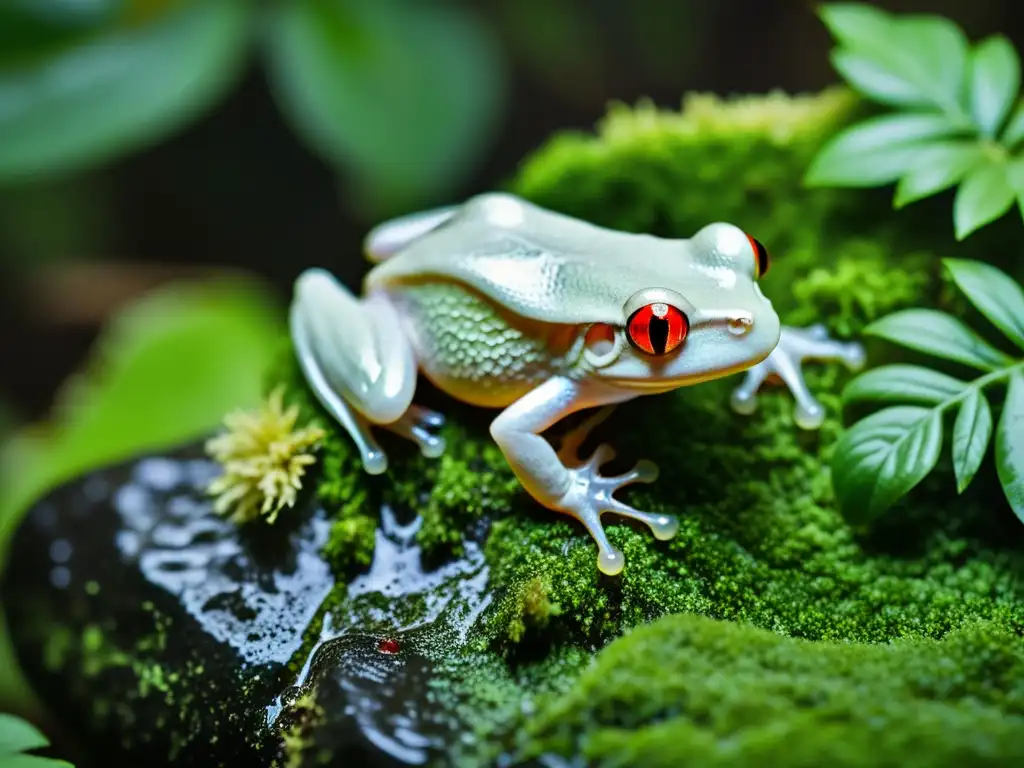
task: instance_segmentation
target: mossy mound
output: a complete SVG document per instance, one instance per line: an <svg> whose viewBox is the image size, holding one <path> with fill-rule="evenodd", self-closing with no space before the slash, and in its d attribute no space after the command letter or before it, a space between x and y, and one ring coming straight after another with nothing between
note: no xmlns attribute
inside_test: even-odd
<svg viewBox="0 0 1024 768"><path fill-rule="evenodd" d="M883 645L819 643L784 638L767 630L678 614L636 630L601 654L596 664L584 671L569 691L542 701L519 735L521 758L552 754L579 754L588 764L651 766L867 766L1008 765L1024 756L1024 652L1018 636L985 624L971 624L949 634L943 641L905 640Z"/></svg>
<svg viewBox="0 0 1024 768"><path fill-rule="evenodd" d="M314 402L286 353L270 383L288 382L291 398L332 431L323 451L320 497L338 516L329 552L339 575L349 575L371 556L375 509L385 502L422 512L419 541L427 554L443 559L477 523L491 526L484 550L497 597L480 622L469 648L490 672L477 691L467 675L458 694L475 705L481 732L502 733L526 751L582 752L598 764L678 765L683 754L695 764L894 764L913 755L915 764L959 764L962 758L1006 758L1024 743L1022 641L1024 629L1024 534L985 469L967 494L955 496L951 469L944 465L872 530L855 531L836 509L826 463L843 422L837 395L848 374L837 366L810 367L808 381L829 412L822 430L806 434L792 424L792 403L786 393L765 393L757 415L739 418L728 408L729 380L625 404L596 436L616 445L622 469L643 456L662 466L661 480L623 495L637 507L680 516L680 534L664 543L632 524L610 525L609 536L628 558L623 575L609 579L597 573L594 545L580 527L539 507L522 491L486 431L491 414L464 407L423 386L417 399L446 412L449 452L440 462L423 459L407 444L382 436L393 465L384 479L363 476L349 441ZM818 146L862 109L846 91L834 90L811 97L771 96L728 101L692 96L681 113L614 107L596 134L568 133L554 138L525 163L509 189L542 205L619 229L683 238L715 219L732 221L767 243L777 258L763 288L789 324L824 323L840 336L855 336L866 323L904 306L951 306L940 275L940 257L950 254L949 215L939 198L907 212L892 212L889 191L806 189L801 178ZM594 667L577 678L579 665L561 666L568 698L551 697L509 732L509 700L528 695L535 660L603 648ZM1002 240L987 255L996 263L1013 258ZM672 617L618 639L624 632L667 615ZM875 364L891 352L870 348ZM991 247L988 234L970 248Z"/></svg>

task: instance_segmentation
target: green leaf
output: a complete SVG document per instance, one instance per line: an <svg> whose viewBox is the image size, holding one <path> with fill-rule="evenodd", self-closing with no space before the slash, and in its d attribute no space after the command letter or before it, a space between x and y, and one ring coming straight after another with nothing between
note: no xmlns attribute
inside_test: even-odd
<svg viewBox="0 0 1024 768"><path fill-rule="evenodd" d="M49 746L49 741L35 726L20 718L10 714L0 713L0 757L20 752L25 752Z"/></svg>
<svg viewBox="0 0 1024 768"><path fill-rule="evenodd" d="M995 447L995 454L998 476L1011 507L1020 520L1024 523L1024 374L1019 369L1011 378L996 436Z"/></svg>
<svg viewBox="0 0 1024 768"><path fill-rule="evenodd" d="M24 754L18 754L4 758L3 768L74 768L71 764L64 761Z"/></svg>
<svg viewBox="0 0 1024 768"><path fill-rule="evenodd" d="M970 61L971 77L968 89L972 116L982 135L994 138L1018 96L1021 78L1019 57L1017 51L1007 38L997 34L981 42L973 50Z"/></svg>
<svg viewBox="0 0 1024 768"><path fill-rule="evenodd" d="M977 229L999 218L1009 210L1015 198L1015 194L1008 181L1005 165L991 163L979 166L972 170L958 188L954 201L954 217L955 233L958 240L962 240Z"/></svg>
<svg viewBox="0 0 1024 768"><path fill-rule="evenodd" d="M913 167L902 177L897 185L894 197L894 207L898 209L916 201L935 194L955 184L984 161L984 153L980 144L973 141L935 143L923 148L916 159Z"/></svg>
<svg viewBox="0 0 1024 768"><path fill-rule="evenodd" d="M1005 273L993 266L982 261L946 258L943 262L958 287L978 310L983 315L1019 347L1024 351L1024 289Z"/></svg>
<svg viewBox="0 0 1024 768"><path fill-rule="evenodd" d="M935 104L950 114L962 114L961 97L967 77L970 48L969 42L960 27L948 19L940 16L920 14L898 17L894 53L899 54L900 63L911 73L910 77Z"/></svg>
<svg viewBox="0 0 1024 768"><path fill-rule="evenodd" d="M830 3L819 6L819 15L833 36L841 43L851 48L871 50L877 46L879 41L888 40L894 32L896 20L895 16L879 8L861 3Z"/></svg>
<svg viewBox="0 0 1024 768"><path fill-rule="evenodd" d="M20 718L10 714L0 713L0 764L5 768L72 768L71 764L63 761L23 753L49 746L49 741L35 726Z"/></svg>
<svg viewBox="0 0 1024 768"><path fill-rule="evenodd" d="M1008 149L1012 149L1022 140L1024 140L1024 102L1018 102L1017 107L1009 121L1000 139L1001 143Z"/></svg>
<svg viewBox="0 0 1024 768"><path fill-rule="evenodd" d="M1008 182L1015 195L1020 213L1024 218L1024 157L1017 157L1006 164L1006 173Z"/></svg>
<svg viewBox="0 0 1024 768"><path fill-rule="evenodd" d="M280 4L274 13L269 44L271 82L279 104L299 136L334 166L353 173L364 194L375 195L378 206L397 207L446 193L467 177L489 142L499 114L505 80L502 58L489 32L462 8L445 4L384 0L300 0Z"/></svg>
<svg viewBox="0 0 1024 768"><path fill-rule="evenodd" d="M980 389L974 388L963 401L955 421L952 440L952 457L958 492L962 493L966 489L981 465L991 437L993 422L991 410L986 398Z"/></svg>
<svg viewBox="0 0 1024 768"><path fill-rule="evenodd" d="M205 110L233 82L245 57L247 37L247 6L240 0L210 0L202 2L190 2L136 26L114 27L43 58L36 58L0 72L0 181L15 182L84 170L166 137Z"/></svg>
<svg viewBox="0 0 1024 768"><path fill-rule="evenodd" d="M233 279L171 285L148 295L119 314L104 330L86 372L74 378L59 399L49 424L17 433L0 448L0 533L6 533L28 502L51 486L94 467L130 457L142 451L162 449L216 428L227 411L261 402L262 379L285 332L283 318L263 284ZM0 534L0 565L7 537Z"/></svg>
<svg viewBox="0 0 1024 768"><path fill-rule="evenodd" d="M888 340L905 347L987 371L1014 363L1012 359L990 345L956 318L939 311L920 308L913 308L899 311L876 320L864 329L864 333Z"/></svg>
<svg viewBox="0 0 1024 768"><path fill-rule="evenodd" d="M894 74L867 56L844 49L834 49L829 56L835 69L851 87L865 97L885 105L901 107L926 107L929 103L914 85Z"/></svg>
<svg viewBox="0 0 1024 768"><path fill-rule="evenodd" d="M934 113L887 114L872 118L845 129L828 141L815 158L807 174L806 183L814 185L874 186L894 181L913 168L928 140L946 137L957 132L957 128L942 116Z"/></svg>
<svg viewBox="0 0 1024 768"><path fill-rule="evenodd" d="M930 103L960 121L965 118L960 102L960 95L966 74L969 46L961 29L947 19L933 15L895 16L866 4L842 3L825 5L819 11L821 17L841 46L864 62L874 65L873 80L880 83L882 71L888 75L883 95L896 98L898 104ZM919 98L913 99L912 92L916 92Z"/></svg>
<svg viewBox="0 0 1024 768"><path fill-rule="evenodd" d="M934 467L940 454L942 442L942 422L939 410L912 406L896 406L877 412L857 423L844 433L836 445L832 461L833 486L844 511L853 519L864 522L875 518L915 487Z"/></svg>
<svg viewBox="0 0 1024 768"><path fill-rule="evenodd" d="M905 401L938 404L962 393L967 383L945 374L919 366L903 364L895 364L878 367L862 373L847 384L842 393L843 402L865 402Z"/></svg>

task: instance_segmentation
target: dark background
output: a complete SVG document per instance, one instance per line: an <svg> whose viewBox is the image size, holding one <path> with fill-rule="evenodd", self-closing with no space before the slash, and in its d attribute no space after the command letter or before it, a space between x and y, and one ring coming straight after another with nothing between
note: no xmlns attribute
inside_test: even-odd
<svg viewBox="0 0 1024 768"><path fill-rule="evenodd" d="M240 87L203 118L164 143L58 185L6 189L0 196L0 400L21 421L43 417L60 382L81 364L102 321L126 301L164 280L209 269L245 269L267 278L286 303L293 278L308 265L328 266L354 287L365 268L359 243L372 221L360 215L335 174L300 143L281 120L257 62L252 63ZM828 61L831 39L809 4L795 0L579 0L560 4L573 7L579 21L564 42L530 17L532 3L520 4L513 0L469 1L501 38L513 80L498 137L458 197L488 189L513 173L520 159L558 128L590 128L611 99L630 103L647 95L661 106L676 107L686 91L712 91L720 94L816 90L838 80ZM1020 50L1024 37L1020 0L890 0L876 4L889 10L940 13L961 24L972 40L997 32L1005 33Z"/></svg>

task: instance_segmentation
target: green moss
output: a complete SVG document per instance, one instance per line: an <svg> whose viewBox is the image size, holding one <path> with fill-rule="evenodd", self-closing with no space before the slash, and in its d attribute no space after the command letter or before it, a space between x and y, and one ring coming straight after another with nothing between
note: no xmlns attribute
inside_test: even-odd
<svg viewBox="0 0 1024 768"><path fill-rule="evenodd" d="M491 631L487 634L501 646L507 642L518 643L526 637L536 637L546 629L551 618L560 614L562 608L551 600L552 588L547 577L536 576L512 583L497 604L498 608L489 617Z"/></svg>
<svg viewBox="0 0 1024 768"><path fill-rule="evenodd" d="M869 323L895 311L916 305L934 284L934 273L937 263L931 253L914 253L902 255L899 266L892 266L891 257L884 246L869 240L857 239L845 242L835 255L835 260L829 264L815 267L793 284L791 293L797 305L787 318L789 323L799 326L822 322L834 333L846 338L854 337Z"/></svg>
<svg viewBox="0 0 1024 768"><path fill-rule="evenodd" d="M538 700L536 713L522 723L518 751L521 757L545 754L583 755L588 765L701 766L779 765L784 766L1008 765L1024 756L1024 652L1019 637L989 623L968 624L942 640L897 641L883 646L803 642L751 627L679 614L638 629L608 647L568 690Z"/></svg>
<svg viewBox="0 0 1024 768"><path fill-rule="evenodd" d="M518 485L486 430L493 413L466 408L422 386L420 392L448 415L448 454L440 461L423 460L408 443L381 435L392 465L386 478L363 475L347 437L320 411L289 361L276 373L331 433L326 443L319 494L337 510L340 532L328 547L335 563L361 564L382 502L421 513L420 541L429 553L455 552L478 519L491 521L485 551L495 596L469 645L473 656L449 658L438 675L439 697L460 712L485 745L536 692L571 690L564 704L546 698L534 716L517 715L523 752L583 750L597 764L679 765L668 749L692 742L692 764L898 764L914 755L918 764L955 765L964 755L982 759L982 738L999 758L1017 754L1024 669L1012 643L1024 632L1024 535L985 469L969 491L957 497L951 470L945 463L871 531L854 530L836 509L827 466L843 421L838 394L850 374L837 365L808 366L808 383L828 411L822 430L807 433L792 424L793 400L783 390L765 390L757 415L740 418L729 409L730 379L624 404L594 438L612 442L620 457L606 472L625 470L640 457L654 460L663 470L657 483L623 490L619 496L642 509L679 515L680 533L669 542L656 542L646 529L609 519L609 537L627 556L626 570L617 578L599 575L594 544L580 526L535 504ZM816 96L741 99L687 98L684 113L615 106L595 134L569 132L555 137L526 161L509 188L542 205L616 228L684 238L714 220L732 221L770 245L775 262L762 287L789 324L823 323L845 338L883 314L911 305L947 305L938 263L948 244L926 226L927 210L892 212L890 191L805 189L802 172L824 140L860 112L849 93L834 89ZM579 674L591 652L609 644L591 671Z"/></svg>
<svg viewBox="0 0 1024 768"><path fill-rule="evenodd" d="M287 724L279 728L280 756L270 761L274 768L298 768L311 763L309 759L314 747L313 730L324 721L325 711L317 702L316 688L301 693L281 714L281 721Z"/></svg>

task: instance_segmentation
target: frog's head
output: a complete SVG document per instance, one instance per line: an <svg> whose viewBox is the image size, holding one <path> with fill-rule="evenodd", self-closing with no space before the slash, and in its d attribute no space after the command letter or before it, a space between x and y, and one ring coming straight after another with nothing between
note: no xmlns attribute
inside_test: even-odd
<svg viewBox="0 0 1024 768"><path fill-rule="evenodd" d="M762 293L757 282L769 269L768 253L762 244L732 224L716 223L703 227L693 238L679 242L683 251L666 275L666 285L639 289L628 298L623 307L623 322L620 327L592 326L587 335L584 352L598 377L625 388L664 390L712 379L742 371L764 360L778 344L781 330L780 320L770 301Z"/></svg>

